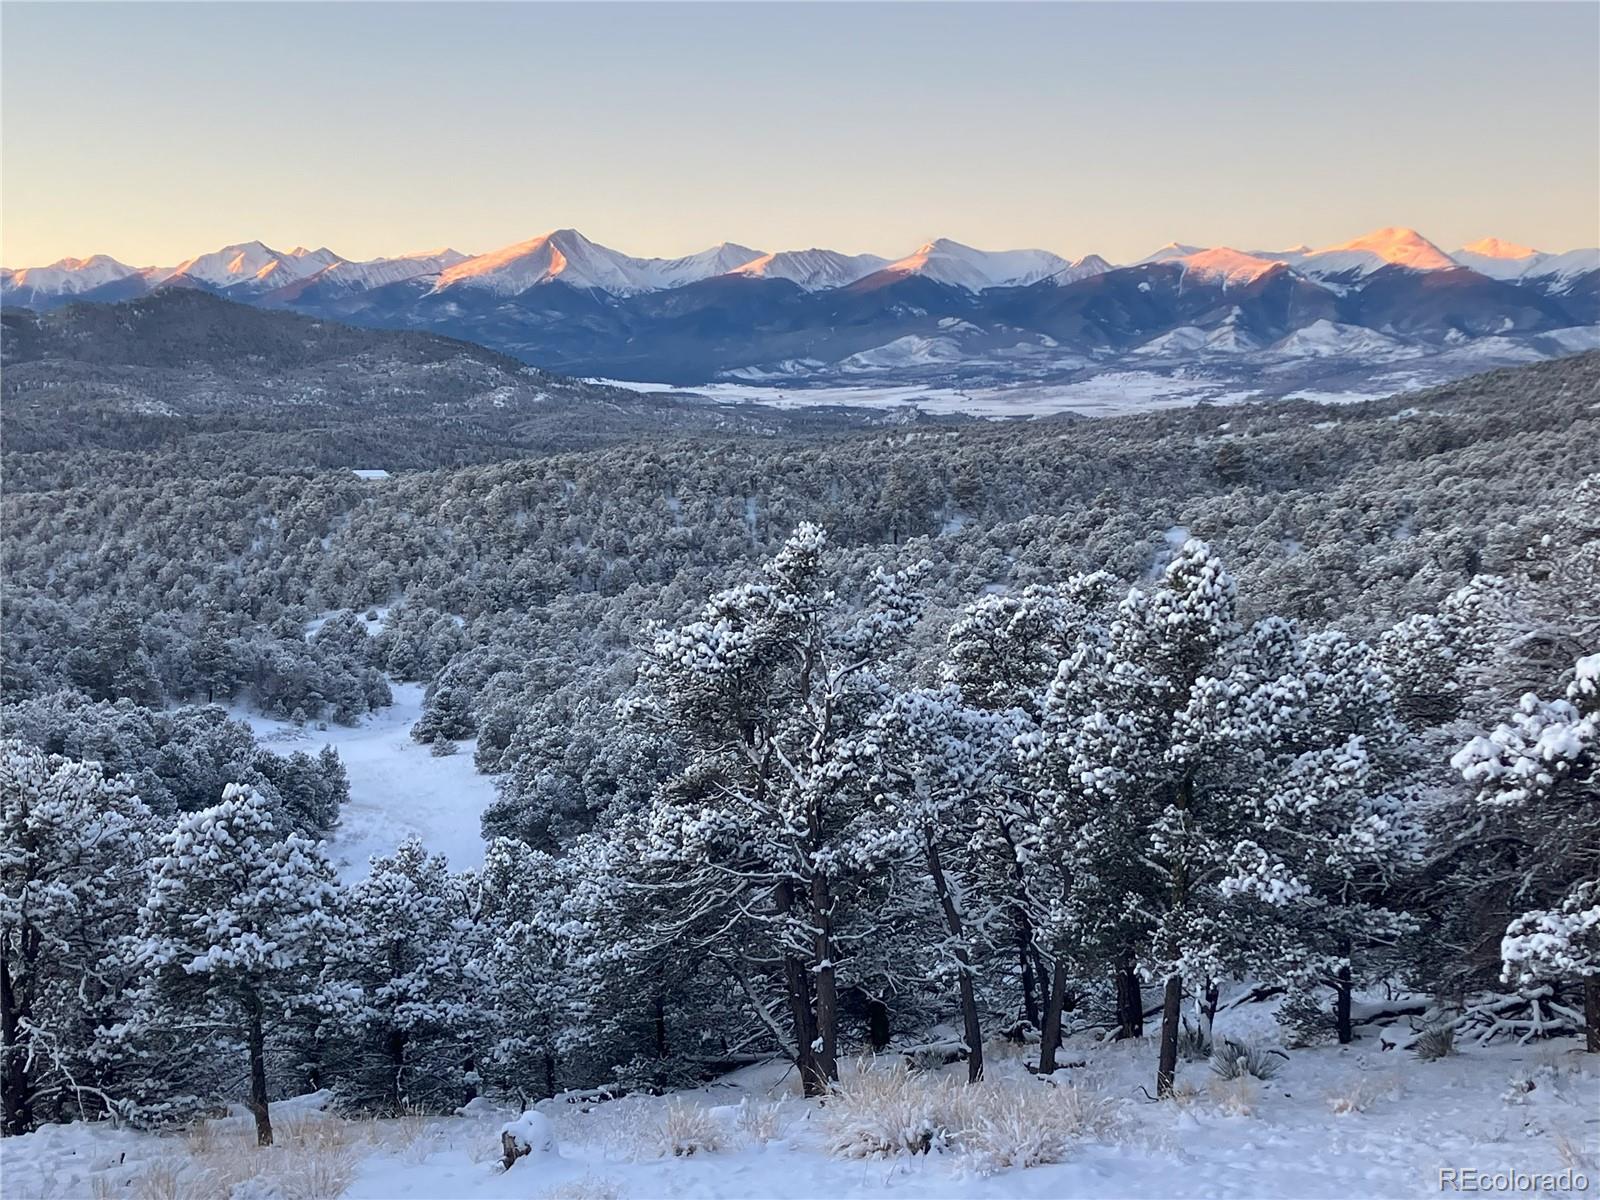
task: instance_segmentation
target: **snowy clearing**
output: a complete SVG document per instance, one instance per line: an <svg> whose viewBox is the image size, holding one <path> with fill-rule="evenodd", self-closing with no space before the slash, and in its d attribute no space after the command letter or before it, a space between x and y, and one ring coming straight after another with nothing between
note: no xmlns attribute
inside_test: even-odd
<svg viewBox="0 0 1600 1200"><path fill-rule="evenodd" d="M346 883L364 877L370 856L391 851L409 836L419 836L431 852L445 854L452 869L459 871L480 866L484 857L478 818L495 796L494 780L473 770L474 741L460 742L454 755L437 757L408 734L421 715L425 688L421 683L391 683L394 705L369 715L357 727L297 725L236 709L230 715L248 722L260 742L277 752L334 746L347 770L351 794L326 848Z"/></svg>
<svg viewBox="0 0 1600 1200"><path fill-rule="evenodd" d="M1151 1104L1144 1095L1156 1057L1155 1038L1136 1042L1069 1041L1058 1089L1027 1074L1017 1046L999 1042L988 1049L989 1087L1002 1094L1014 1088L1091 1115L1059 1149L1061 1161L1027 1168L1001 1165L1015 1149L1004 1135L967 1149L962 1129L946 1130L959 1149L882 1157L835 1157L827 1149L891 1114L851 1112L846 1099L804 1101L787 1063L748 1067L702 1088L668 1097L632 1096L604 1103L564 1097L538 1103L558 1139L554 1153L535 1151L503 1170L499 1131L518 1114L477 1101L458 1117L349 1122L320 1113L327 1092L273 1105L281 1144L264 1152L253 1147L250 1120L241 1110L187 1135L157 1136L95 1125L51 1126L5 1143L6 1194L19 1200L167 1196L295 1197L400 1200L697 1198L701 1200L870 1196L933 1197L1382 1197L1440 1195L1440 1169L1582 1174L1595 1187L1600 1143L1600 1064L1567 1039L1530 1046L1475 1046L1431 1064L1380 1047L1376 1036L1351 1047L1294 1051L1276 1079L1222 1082L1205 1063L1181 1064L1175 1102ZM964 1068L909 1076L913 1096L960 1106ZM1271 1042L1271 1020L1260 1007L1219 1018L1218 1032ZM843 1082L847 1095L859 1066L851 1064Z"/></svg>

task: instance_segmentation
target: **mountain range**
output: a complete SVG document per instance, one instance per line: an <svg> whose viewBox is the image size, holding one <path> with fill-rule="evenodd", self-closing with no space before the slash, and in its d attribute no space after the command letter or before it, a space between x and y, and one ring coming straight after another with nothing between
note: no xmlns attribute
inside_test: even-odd
<svg viewBox="0 0 1600 1200"><path fill-rule="evenodd" d="M475 257L448 248L368 261L351 261L326 248L279 251L256 241L227 246L169 267L130 267L104 255L0 272L0 293L6 306L49 310L69 303L123 301L166 289L195 288L249 304L379 328L424 330L471 340L560 373L690 385L720 381L794 385L934 378L999 383L1080 378L1111 370L1200 373L1271 393L1333 379L1343 384L1402 369L1420 383L1600 345L1600 249L1550 253L1488 237L1448 253L1412 229L1394 226L1334 246L1266 251L1170 244L1134 263L1116 264L1091 253L1074 259L1041 249L986 251L937 238L898 258L817 248L770 252L727 242L679 259L631 257L564 228Z"/></svg>

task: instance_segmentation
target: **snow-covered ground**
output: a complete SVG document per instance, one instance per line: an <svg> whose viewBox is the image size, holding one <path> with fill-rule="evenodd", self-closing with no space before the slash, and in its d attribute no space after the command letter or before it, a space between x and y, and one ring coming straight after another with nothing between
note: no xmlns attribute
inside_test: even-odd
<svg viewBox="0 0 1600 1200"><path fill-rule="evenodd" d="M890 409L912 405L930 414L948 415L959 414L989 418L1025 417L1071 412L1089 416L1104 416L1189 406L1201 400L1224 404L1251 398L1256 392L1213 380L1181 378L1148 371L1117 370L1072 383L1022 383L1004 386L956 386L936 383L870 384L808 387L722 382L681 389L673 385L615 380L597 381L641 392L689 392L722 402L752 402L787 409L824 405Z"/></svg>
<svg viewBox="0 0 1600 1200"><path fill-rule="evenodd" d="M474 742L460 742L456 754L437 758L428 747L412 741L408 732L422 714L424 687L417 683L390 683L395 704L366 717L359 726L300 727L237 709L232 715L249 723L259 741L277 753L301 749L313 753L326 743L334 746L345 765L350 783L350 798L326 847L346 881L364 878L369 857L392 850L410 835L418 835L430 851L444 854L454 870L480 866L484 857L478 817L496 795L493 780L473 771Z"/></svg>
<svg viewBox="0 0 1600 1200"><path fill-rule="evenodd" d="M998 1043L989 1050L989 1079L1001 1088L1034 1089L1052 1104L1087 1099L1097 1117L1054 1164L999 1168L987 1154L966 1150L877 1158L845 1158L828 1153L843 1120L841 1102L805 1101L785 1063L751 1066L699 1089L666 1098L636 1096L605 1102L541 1101L559 1142L555 1154L532 1154L503 1171L499 1130L516 1113L475 1102L467 1116L371 1122L318 1118L325 1094L273 1105L280 1145L257 1152L242 1112L190 1134L158 1136L95 1126L50 1127L3 1144L7 1198L222 1197L391 1200L699 1198L705 1200L831 1197L981 1198L1057 1197L1388 1197L1453 1195L1440 1171L1552 1173L1575 1170L1600 1189L1600 1056L1582 1054L1572 1039L1527 1046L1469 1044L1456 1056L1425 1064L1370 1037L1356 1045L1295 1051L1271 1081L1221 1082L1204 1063L1180 1064L1177 1101L1152 1104L1145 1094L1154 1072L1156 1040L1108 1045L1083 1037L1069 1041L1059 1078L1072 1095L1026 1074L1018 1048ZM1268 1041L1275 1035L1269 1016L1259 1007L1219 1017L1218 1032ZM944 1068L957 1090L964 1066Z"/></svg>

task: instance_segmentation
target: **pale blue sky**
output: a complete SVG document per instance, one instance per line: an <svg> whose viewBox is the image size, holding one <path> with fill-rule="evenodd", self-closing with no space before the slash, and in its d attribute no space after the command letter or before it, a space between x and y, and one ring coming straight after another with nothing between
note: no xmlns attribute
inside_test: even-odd
<svg viewBox="0 0 1600 1200"><path fill-rule="evenodd" d="M633 254L682 254L726 238L768 250L812 246L896 254L941 234L987 248L1030 246L1130 260L1171 239L1252 248L1340 241L1385 224L1414 225L1447 249L1489 234L1551 250L1595 243L1600 183L1600 4L793 5L785 4L46 4L9 1L3 5L3 139L0 143L0 259L15 267L101 251L138 265L164 262L254 236L284 249L299 241L360 258L442 245L479 252L565 225Z"/></svg>

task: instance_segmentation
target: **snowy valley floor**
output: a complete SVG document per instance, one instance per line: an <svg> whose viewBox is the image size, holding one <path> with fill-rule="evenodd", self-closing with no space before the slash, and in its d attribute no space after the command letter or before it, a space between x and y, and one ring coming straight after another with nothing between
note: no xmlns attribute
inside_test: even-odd
<svg viewBox="0 0 1600 1200"><path fill-rule="evenodd" d="M6 1200L194 1200L219 1196L235 1200L447 1200L483 1198L572 1200L902 1197L1222 1197L1381 1197L1454 1195L1440 1169L1530 1173L1581 1171L1591 1191L1600 1187L1600 1056L1583 1055L1571 1039L1528 1046L1467 1044L1457 1056L1425 1064L1370 1037L1354 1047L1298 1050L1270 1083L1220 1083L1203 1062L1181 1066L1177 1102L1149 1103L1155 1041L1109 1045L1082 1038L1069 1042L1063 1091L1047 1092L1051 1103L1087 1105L1092 1117L1059 1162L1029 1168L997 1167L990 1154L971 1150L880 1158L838 1158L827 1151L840 1136L841 1102L802 1101L794 1077L781 1062L747 1068L706 1087L667 1098L632 1097L601 1103L541 1102L559 1140L555 1154L532 1154L501 1170L499 1130L512 1113L476 1104L467 1116L350 1122L318 1112L322 1095L273 1105L280 1145L258 1152L242 1113L186 1134L159 1136L96 1126L59 1126L5 1141L0 1150ZM1048 1090L1023 1070L1018 1049L995 1045L988 1072L993 1086ZM1233 1016L1234 1035L1270 1039L1270 1027L1259 1012ZM893 1124L892 1105L873 1100L866 1109ZM672 1141L696 1151L674 1158Z"/></svg>
<svg viewBox="0 0 1600 1200"><path fill-rule="evenodd" d="M405 838L416 835L431 852L444 854L454 871L482 866L484 849L479 817L495 795L495 780L474 770L475 741L460 742L455 753L441 758L411 739L409 731L422 714L424 685L390 681L394 704L369 715L355 726L298 726L236 707L230 715L249 724L261 744L278 754L301 750L314 753L324 745L333 745L345 765L350 783L350 799L341 809L339 823L327 840L327 851L347 883L367 877L370 856L391 853Z"/></svg>

